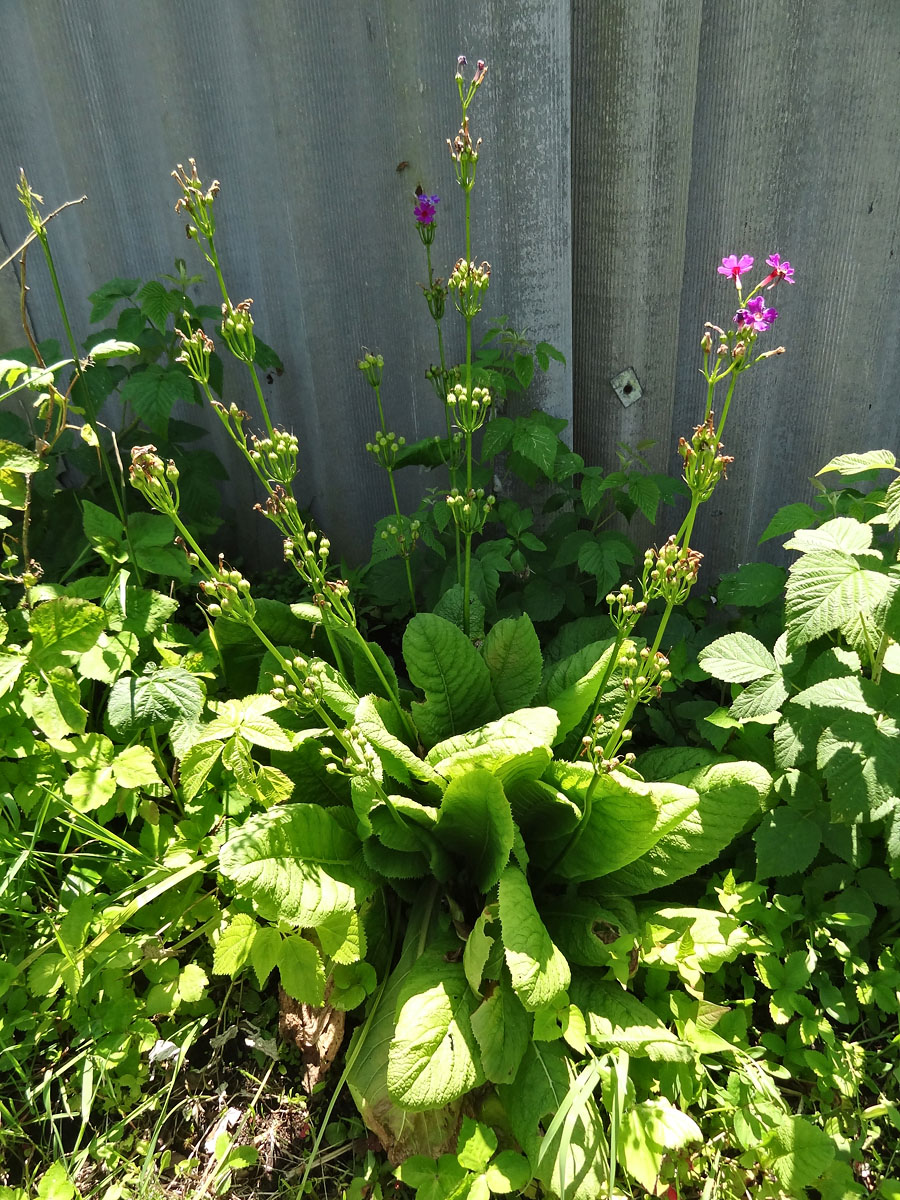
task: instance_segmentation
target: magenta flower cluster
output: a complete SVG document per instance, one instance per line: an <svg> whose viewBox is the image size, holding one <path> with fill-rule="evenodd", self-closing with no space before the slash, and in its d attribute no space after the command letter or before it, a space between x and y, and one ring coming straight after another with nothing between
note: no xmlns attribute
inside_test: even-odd
<svg viewBox="0 0 900 1200"><path fill-rule="evenodd" d="M436 216L436 207L440 200L439 196L435 195L428 196L423 193L417 197L414 212L415 219L420 225L427 226L434 224Z"/></svg>
<svg viewBox="0 0 900 1200"><path fill-rule="evenodd" d="M763 332L769 329L777 318L778 314L774 308L766 307L762 297L755 297L749 301L734 314L733 321L739 331ZM773 287L777 283L783 280L793 285L794 269L786 259L783 263L778 253L769 256L766 261L771 270L769 274L754 290ZM722 263L717 269L718 273L734 279L740 293L739 277L752 268L754 261L753 257L748 255L730 255L722 259Z"/></svg>

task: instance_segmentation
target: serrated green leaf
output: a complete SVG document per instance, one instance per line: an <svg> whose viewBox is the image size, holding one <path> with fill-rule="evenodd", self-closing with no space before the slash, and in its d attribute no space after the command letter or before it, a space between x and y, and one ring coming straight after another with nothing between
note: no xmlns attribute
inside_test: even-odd
<svg viewBox="0 0 900 1200"><path fill-rule="evenodd" d="M309 941L298 935L291 935L284 938L278 950L277 964L280 974L281 986L297 1002L319 1008L324 1001L325 978L323 966L315 947Z"/></svg>
<svg viewBox="0 0 900 1200"><path fill-rule="evenodd" d="M840 455L834 458L824 467L817 472L817 476L830 472L837 472L842 475L852 475L875 468L893 467L897 464L894 454L888 450L883 449L862 453L855 453Z"/></svg>
<svg viewBox="0 0 900 1200"><path fill-rule="evenodd" d="M489 462L494 456L507 448L512 440L514 423L509 417L494 417L485 428L482 441L482 459Z"/></svg>
<svg viewBox="0 0 900 1200"><path fill-rule="evenodd" d="M143 285L136 297L143 315L148 320L161 332L165 332L169 315L172 311L171 299L167 290L163 284L152 279Z"/></svg>
<svg viewBox="0 0 900 1200"><path fill-rule="evenodd" d="M505 868L499 883L500 917L506 961L511 976L513 989L524 1007L530 1011L559 1003L569 984L570 976L568 964L558 948L554 946L539 915L525 875L515 866Z"/></svg>
<svg viewBox="0 0 900 1200"><path fill-rule="evenodd" d="M414 719L425 744L430 747L445 738L483 724L499 715L488 668L468 638L451 623L433 614L419 614L410 620L403 638L403 653L412 683L425 692L425 703L413 703Z"/></svg>
<svg viewBox="0 0 900 1200"><path fill-rule="evenodd" d="M771 776L759 764L751 762L716 763L677 775L671 782L688 788L698 796L697 805L641 857L604 879L603 888L613 895L641 895L691 874L715 858L762 808L771 789Z"/></svg>
<svg viewBox="0 0 900 1200"><path fill-rule="evenodd" d="M798 1195L818 1178L829 1167L835 1156L835 1144L831 1137L800 1116L784 1116L777 1127L764 1142L760 1152L764 1162L771 1167L782 1186L792 1194Z"/></svg>
<svg viewBox="0 0 900 1200"><path fill-rule="evenodd" d="M724 576L718 587L717 594L720 603L747 607L761 607L780 596L784 588L787 574L783 568L769 563L757 562L742 565L734 574Z"/></svg>
<svg viewBox="0 0 900 1200"><path fill-rule="evenodd" d="M371 888L357 873L355 862L360 843L328 811L312 804L297 803L250 817L220 848L219 868L240 894L249 896L262 916L271 921L284 920L301 927L313 927L332 913L353 911L359 901Z"/></svg>
<svg viewBox="0 0 900 1200"><path fill-rule="evenodd" d="M900 525L900 475L891 482L886 491L884 499L885 511L888 518L887 526L890 531Z"/></svg>
<svg viewBox="0 0 900 1200"><path fill-rule="evenodd" d="M780 710L788 695L788 690L780 672L754 681L732 702L731 715L738 720L746 720L768 715Z"/></svg>
<svg viewBox="0 0 900 1200"><path fill-rule="evenodd" d="M204 730L198 742L226 739L235 736L250 744L273 750L289 752L294 748L290 737L267 713L278 708L278 702L272 696L256 694L245 697L240 700L230 700L218 706L216 717Z"/></svg>
<svg viewBox="0 0 900 1200"><path fill-rule="evenodd" d="M809 505L802 503L795 503L779 508L773 516L759 540L758 545L774 537L793 532L799 529L813 527L818 523L819 515Z"/></svg>
<svg viewBox="0 0 900 1200"><path fill-rule="evenodd" d="M80 654L89 650L95 645L106 622L106 615L102 609L84 600L70 597L60 597L39 605L32 611L29 623L33 641L30 657L32 661L43 669L65 661L63 656L67 654Z"/></svg>
<svg viewBox="0 0 900 1200"><path fill-rule="evenodd" d="M863 567L852 557L835 549L807 553L792 566L786 592L786 618L789 652L856 619L860 613L867 615L892 591L893 583L889 576Z"/></svg>
<svg viewBox="0 0 900 1200"><path fill-rule="evenodd" d="M488 770L476 769L452 779L443 796L435 829L438 839L465 863L466 869L478 890L485 894L496 884L508 862L514 839L514 828L509 804L500 781Z"/></svg>
<svg viewBox="0 0 900 1200"><path fill-rule="evenodd" d="M570 990L570 999L583 1012L587 1025L587 1040L602 1051L621 1050L634 1057L647 1057L653 1061L672 1062L691 1062L694 1056L691 1048L666 1026L654 1012L616 982L602 978L599 972L581 970L574 973Z"/></svg>
<svg viewBox="0 0 900 1200"><path fill-rule="evenodd" d="M24 474L31 474L46 469L48 464L32 451L12 441L0 440L0 470Z"/></svg>
<svg viewBox="0 0 900 1200"><path fill-rule="evenodd" d="M168 725L177 720L190 723L198 718L203 708L205 696L201 682L194 676L180 667L161 669L146 675L129 677L117 680L110 692L107 714L110 723L116 731L127 736L156 724Z"/></svg>
<svg viewBox="0 0 900 1200"><path fill-rule="evenodd" d="M388 1055L387 1086L391 1098L404 1109L416 1111L441 1107L461 1097L485 1081L479 1053L471 1025L471 1014L477 1002L468 987L461 964L445 962L443 955L427 950L414 964L403 984L398 1001L396 1024Z"/></svg>
<svg viewBox="0 0 900 1200"><path fill-rule="evenodd" d="M223 742L215 742L194 744L181 758L180 767L181 786L185 800L192 800L204 784L221 753L223 746Z"/></svg>
<svg viewBox="0 0 900 1200"><path fill-rule="evenodd" d="M517 419L512 439L512 445L514 450L536 466L548 477L552 477L554 463L559 443L557 436L551 428L526 417Z"/></svg>
<svg viewBox="0 0 900 1200"><path fill-rule="evenodd" d="M765 815L753 835L757 853L757 879L789 875L804 871L814 860L821 844L821 831L816 822L794 809L786 806L782 806Z"/></svg>
<svg viewBox="0 0 900 1200"><path fill-rule="evenodd" d="M257 928L254 936L250 945L250 961L258 982L259 988L263 988L270 974L277 964L283 936L275 929L269 926L262 926Z"/></svg>
<svg viewBox="0 0 900 1200"><path fill-rule="evenodd" d="M656 1190L663 1162L672 1151L679 1151L692 1144L703 1141L703 1132L693 1119L673 1106L666 1098L648 1100L631 1107L623 1119L619 1149L619 1161L626 1171L633 1176L649 1191Z"/></svg>
<svg viewBox="0 0 900 1200"><path fill-rule="evenodd" d="M116 277L103 285L87 297L92 303L90 318L91 323L95 323L105 318L115 305L118 300L130 298L141 284L140 279L135 279Z"/></svg>
<svg viewBox="0 0 900 1200"><path fill-rule="evenodd" d="M158 364L152 363L142 370L134 370L119 390L122 401L130 405L135 413L152 431L160 436L166 435L170 413L178 401L192 401L193 395L190 377L178 368L164 368Z"/></svg>
<svg viewBox="0 0 900 1200"><path fill-rule="evenodd" d="M535 621L549 621L554 619L561 611L565 603L565 590L548 579L533 575L526 584L522 594L522 603L529 616Z"/></svg>
<svg viewBox="0 0 900 1200"><path fill-rule="evenodd" d="M660 499L660 489L656 483L651 477L642 475L631 475L627 487L627 491L629 498L643 513L651 523L655 523Z"/></svg>
<svg viewBox="0 0 900 1200"><path fill-rule="evenodd" d="M401 783L408 783L411 777L427 782L440 783L440 778L429 763L422 760L398 737L389 730L386 723L386 707L383 711L377 698L368 694L359 701L353 719L362 736L375 748L387 773Z"/></svg>
<svg viewBox="0 0 900 1200"><path fill-rule="evenodd" d="M484 641L482 655L490 673L492 689L501 713L508 713L524 707L532 700L540 682L543 664L539 640L528 615L524 613L521 617L503 619L492 627Z"/></svg>
<svg viewBox="0 0 900 1200"><path fill-rule="evenodd" d="M724 635L702 649L698 656L699 665L715 678L728 682L746 683L773 674L776 670L775 659L762 643L750 635L738 632Z"/></svg>
<svg viewBox="0 0 900 1200"><path fill-rule="evenodd" d="M153 754L148 747L137 745L120 750L112 763L112 769L117 785L124 788L152 787L163 782L157 770Z"/></svg>
<svg viewBox="0 0 900 1200"><path fill-rule="evenodd" d="M560 663L551 673L547 681L547 703L559 714L559 725L555 742L559 743L581 720L592 707L597 699L602 681L607 671L616 646L611 640L594 643ZM591 659L592 665L586 666Z"/></svg>
<svg viewBox="0 0 900 1200"><path fill-rule="evenodd" d="M178 978L177 991L180 1001L187 1003L197 1003L202 999L208 986L209 982L207 975L198 964L189 962L182 969Z"/></svg>
<svg viewBox="0 0 900 1200"><path fill-rule="evenodd" d="M873 531L871 526L850 517L836 517L817 528L800 530L797 534L783 545L785 549L797 550L805 553L818 550L835 550L851 555L867 552L872 545Z"/></svg>
<svg viewBox="0 0 900 1200"><path fill-rule="evenodd" d="M221 933L215 947L212 969L213 973L235 977L250 959L252 947L258 930L257 923L251 915L244 913L236 913Z"/></svg>

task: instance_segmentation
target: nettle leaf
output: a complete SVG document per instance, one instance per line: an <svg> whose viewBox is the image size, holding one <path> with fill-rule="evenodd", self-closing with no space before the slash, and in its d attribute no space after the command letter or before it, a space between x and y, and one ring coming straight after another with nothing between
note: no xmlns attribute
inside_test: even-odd
<svg viewBox="0 0 900 1200"><path fill-rule="evenodd" d="M821 844L822 835L820 827L815 821L793 808L782 806L766 814L753 835L757 850L757 879L789 875L804 871L814 860Z"/></svg>
<svg viewBox="0 0 900 1200"><path fill-rule="evenodd" d="M855 620L860 612L868 615L876 605L883 601L895 586L889 576L863 567L855 558L837 550L823 550L805 554L792 568L786 591L786 617L789 652Z"/></svg>
<svg viewBox="0 0 900 1200"><path fill-rule="evenodd" d="M499 909L505 955L515 993L525 1008L532 1012L547 1006L560 1003L570 981L569 965L563 955L553 943L539 915L525 875L517 867L511 866L504 870L499 882Z"/></svg>
<svg viewBox="0 0 900 1200"><path fill-rule="evenodd" d="M849 517L838 517L826 522L817 528L798 531L793 538L784 544L784 548L800 551L804 553L819 550L838 550L850 555L866 552L871 546L873 538L873 530L871 526Z"/></svg>
<svg viewBox="0 0 900 1200"><path fill-rule="evenodd" d="M794 503L780 508L776 511L759 540L758 545L774 537L793 532L800 529L813 527L818 523L819 514L806 503Z"/></svg>
<svg viewBox="0 0 900 1200"><path fill-rule="evenodd" d="M534 841L529 850L535 862L551 868L554 876L574 883L597 879L617 871L650 850L671 827L681 823L698 805L698 795L692 788L669 782L646 782L633 779L618 771L597 777L588 763L554 763L544 777L583 806L589 788L593 789L590 813L576 840L569 846L569 837L553 836Z"/></svg>
<svg viewBox="0 0 900 1200"><path fill-rule="evenodd" d="M29 624L33 642L30 654L31 661L42 669L66 662L63 655L84 653L95 645L106 623L106 615L102 609L84 600L71 597L60 597L39 605L32 611Z"/></svg>
<svg viewBox="0 0 900 1200"><path fill-rule="evenodd" d="M763 767L753 761L713 764L679 774L670 782L688 788L698 798L695 807L683 817L642 856L603 880L604 889L615 895L636 896L666 885L693 873L714 859L741 831L747 822L763 808L772 786L771 777Z"/></svg>
<svg viewBox="0 0 900 1200"><path fill-rule="evenodd" d="M773 1170L780 1183L789 1193L798 1195L828 1169L835 1157L836 1147L831 1137L800 1116L784 1116L775 1130L768 1136L760 1149L763 1162Z"/></svg>
<svg viewBox="0 0 900 1200"><path fill-rule="evenodd" d="M693 1119L673 1106L667 1099L643 1101L629 1109L623 1120L619 1148L619 1160L624 1169L638 1180L645 1189L652 1192L656 1190L664 1160L674 1151L678 1151L691 1144L703 1141L703 1132Z"/></svg>
<svg viewBox="0 0 900 1200"><path fill-rule="evenodd" d="M788 573L781 567L763 562L743 564L734 574L723 577L716 593L720 603L747 607L760 607L781 596Z"/></svg>
<svg viewBox="0 0 900 1200"><path fill-rule="evenodd" d="M253 943L259 928L254 918L250 914L236 913L221 933L215 947L213 963L213 973L235 977L250 960Z"/></svg>
<svg viewBox="0 0 900 1200"><path fill-rule="evenodd" d="M396 1023L388 1054L387 1087L390 1098L404 1109L415 1111L442 1107L484 1083L478 1048L471 1024L471 1014L477 1003L468 986L461 963L446 963L443 954L427 950L414 964L404 982L398 999Z"/></svg>
<svg viewBox="0 0 900 1200"><path fill-rule="evenodd" d="M430 747L445 738L472 728L498 716L499 710L491 688L491 678L487 667L469 639L453 624L433 614L419 614L410 620L403 638L403 652L411 682L425 692L425 703L413 702L413 715L423 741Z"/></svg>
<svg viewBox="0 0 900 1200"><path fill-rule="evenodd" d="M507 786L524 778L539 778L553 757L551 747L557 727L557 715L551 707L520 709L482 727L438 743L428 754L426 761L439 775L450 780L482 767L495 775Z"/></svg>
<svg viewBox="0 0 900 1200"><path fill-rule="evenodd" d="M152 363L142 370L134 370L119 390L123 402L130 404L134 412L152 431L160 436L165 436L167 430L169 417L174 406L180 401L190 402L193 398L191 379L178 368L164 368L158 364Z"/></svg>
<svg viewBox="0 0 900 1200"><path fill-rule="evenodd" d="M529 418L520 418L516 423L512 438L512 446L514 450L536 466L548 477L552 477L554 463L559 443L559 439L552 429Z"/></svg>
<svg viewBox="0 0 900 1200"><path fill-rule="evenodd" d="M180 667L162 669L140 676L131 676L117 680L110 692L107 714L109 722L118 733L128 736L156 724L169 725L177 720L190 723L199 717L205 702L204 690L198 678Z"/></svg>
<svg viewBox="0 0 900 1200"><path fill-rule="evenodd" d="M314 927L322 920L336 913L353 911L372 887L358 875L355 863L360 846L358 839L340 824L327 810L312 804L297 803L284 808L276 807L249 818L220 848L219 869L241 895L250 897L259 913L270 921L284 920L301 927Z"/></svg>
<svg viewBox="0 0 900 1200"><path fill-rule="evenodd" d="M277 964L280 974L281 985L292 998L300 1003L316 1007L321 1006L324 1000L325 978L324 968L316 948L309 941L298 935L290 935L281 942L277 952Z"/></svg>
<svg viewBox="0 0 900 1200"><path fill-rule="evenodd" d="M491 987L489 993L471 1016L471 1024L481 1052L481 1059L486 1079L495 1084L512 1083L531 1039L533 1021L514 992L505 975Z"/></svg>
<svg viewBox="0 0 900 1200"><path fill-rule="evenodd" d="M896 460L894 454L888 450L883 449L862 453L855 453L840 455L834 458L818 472L817 476L833 471L845 476L852 475L875 468L888 468L896 466Z"/></svg>
<svg viewBox="0 0 900 1200"><path fill-rule="evenodd" d="M602 1118L590 1093L576 1105L569 1097L575 1083L575 1069L559 1043L532 1042L527 1049L513 1084L500 1088L500 1095L516 1138L526 1153L536 1176L554 1196L566 1195L567 1200L594 1200L605 1193L608 1180L607 1147ZM568 1109L565 1119L550 1135L554 1116Z"/></svg>
<svg viewBox="0 0 900 1200"><path fill-rule="evenodd" d="M573 976L570 992L571 1001L583 1012L587 1025L587 1040L602 1051L621 1049L633 1057L647 1057L653 1061L674 1062L691 1062L694 1056L690 1046L670 1031L655 1013L617 983L602 977L599 972L579 970Z"/></svg>
<svg viewBox="0 0 900 1200"><path fill-rule="evenodd" d="M775 659L762 643L750 635L738 632L724 635L702 649L698 656L699 665L713 677L728 682L746 683L770 675L776 671Z"/></svg>
<svg viewBox="0 0 900 1200"><path fill-rule="evenodd" d="M435 831L440 841L465 862L467 871L478 889L485 894L497 883L508 862L514 839L513 821L509 803L499 780L487 770L475 769L450 781L442 799Z"/></svg>
<svg viewBox="0 0 900 1200"><path fill-rule="evenodd" d="M501 713L508 713L524 707L532 700L540 683L543 666L540 644L531 620L527 613L517 618L506 618L494 625L485 638L482 655L490 673L492 689Z"/></svg>

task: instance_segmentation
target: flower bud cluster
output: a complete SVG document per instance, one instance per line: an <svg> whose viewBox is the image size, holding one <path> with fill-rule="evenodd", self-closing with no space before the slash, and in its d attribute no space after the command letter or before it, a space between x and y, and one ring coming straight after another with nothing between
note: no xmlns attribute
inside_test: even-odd
<svg viewBox="0 0 900 1200"><path fill-rule="evenodd" d="M255 338L253 332L253 320L250 314L250 308L253 302L249 297L234 307L229 302L222 305L222 321L221 330L222 336L232 354L239 360L249 364L254 362L256 350Z"/></svg>
<svg viewBox="0 0 900 1200"><path fill-rule="evenodd" d="M646 646L637 651L632 643L624 646L618 662L622 672L622 685L631 700L635 703L645 703L654 698L660 698L663 684L672 678L668 658L658 651L653 654Z"/></svg>
<svg viewBox="0 0 900 1200"><path fill-rule="evenodd" d="M684 602L697 578L702 554L687 547L679 547L673 534L661 549L650 548L645 552L642 579L643 599L648 602L659 597L666 602L676 605Z"/></svg>
<svg viewBox="0 0 900 1200"><path fill-rule="evenodd" d="M610 619L621 636L627 636L634 627L640 617L647 609L646 601L634 601L634 588L628 583L622 585L617 593L609 593L605 598L606 602L610 609Z"/></svg>
<svg viewBox="0 0 900 1200"><path fill-rule="evenodd" d="M462 493L455 487L446 499L455 523L462 533L466 535L481 532L489 514L496 502L495 497L491 495L485 495L484 488L470 489Z"/></svg>
<svg viewBox="0 0 900 1200"><path fill-rule="evenodd" d="M133 447L131 453L132 462L129 471L129 479L132 486L141 493L154 508L167 515L177 515L180 501L178 485L179 472L173 460L165 462L156 454L156 447L151 445Z"/></svg>
<svg viewBox="0 0 900 1200"><path fill-rule="evenodd" d="M342 739L345 751L344 756L338 756L329 747L322 747L320 753L326 761L325 766L326 771L332 774L338 773L349 776L381 778L380 760L376 751L355 725L351 725L344 732Z"/></svg>
<svg viewBox="0 0 900 1200"><path fill-rule="evenodd" d="M380 536L383 541L394 540L400 557L407 558L411 556L420 537L421 522L415 519L411 519L401 516L383 529Z"/></svg>
<svg viewBox="0 0 900 1200"><path fill-rule="evenodd" d="M489 415L489 410L493 402L489 389L485 387L473 387L470 395L463 384L457 384L446 394L446 402L454 417L457 428L464 433L471 435L483 426Z"/></svg>
<svg viewBox="0 0 900 1200"><path fill-rule="evenodd" d="M448 288L456 292L455 305L466 320L473 319L482 308L482 297L489 284L491 269L487 261L480 264L460 258L457 262L448 280Z"/></svg>
<svg viewBox="0 0 900 1200"><path fill-rule="evenodd" d="M357 363L358 368L362 371L367 380L374 389L381 385L384 363L383 355L374 355L368 352Z"/></svg>
<svg viewBox="0 0 900 1200"><path fill-rule="evenodd" d="M318 585L327 569L331 546L330 540L324 535L319 535L315 529L301 531L299 543L290 537L285 538L283 545L284 560L294 563L300 573L310 582ZM293 501L295 510L297 503Z"/></svg>
<svg viewBox="0 0 900 1200"><path fill-rule="evenodd" d="M249 455L264 477L274 484L281 484L287 487L291 485L297 473L297 461L299 450L299 442L296 436L283 430L274 429L269 438L258 438L252 434Z"/></svg>
<svg viewBox="0 0 900 1200"><path fill-rule="evenodd" d="M478 60L473 78L467 89L464 81L462 68L468 64L464 55L458 57L456 77L463 114L462 125L456 137L452 142L447 139L459 184L468 192L474 184L479 147L483 143L481 138L473 145L469 129L467 110L486 75L487 67L484 60Z"/></svg>
<svg viewBox="0 0 900 1200"><path fill-rule="evenodd" d="M684 478L697 502L708 501L721 477L727 478L727 468L735 459L721 453L724 447L718 440L714 424L714 414L710 411L704 423L695 427L690 443L683 437L679 439L678 450L684 461Z"/></svg>
<svg viewBox="0 0 900 1200"><path fill-rule="evenodd" d="M190 175L186 173L182 164L178 164L176 170L172 172L182 191L182 195L175 205L176 213L186 212L193 223L187 224L187 237L193 239L200 237L211 239L215 232L215 221L213 213L213 203L220 189L219 181L215 180L205 190L197 174L195 159L189 157Z"/></svg>
<svg viewBox="0 0 900 1200"><path fill-rule="evenodd" d="M216 618L223 616L242 624L250 624L255 616L256 608L250 593L250 582L238 571L229 569L225 566L223 556L220 555L218 567L213 578L200 581L200 589L209 601L207 611L211 617Z"/></svg>
<svg viewBox="0 0 900 1200"><path fill-rule="evenodd" d="M601 774L608 774L624 765L630 766L634 763L636 756L630 752L620 756L614 754L605 757L600 744L606 734L603 717L598 715L593 718L589 732L582 739L581 756L588 758L595 770ZM622 744L631 740L632 734L630 730L625 729L620 732L615 750L619 750Z"/></svg>
<svg viewBox="0 0 900 1200"><path fill-rule="evenodd" d="M440 321L444 316L446 297L449 289L444 285L442 278L436 278L430 287L421 286L432 318L436 321Z"/></svg>
<svg viewBox="0 0 900 1200"><path fill-rule="evenodd" d="M275 699L288 706L303 711L316 707L322 700L323 683L326 667L322 660L315 659L310 662L299 655L288 661L288 666L290 673L289 679L280 674L273 675L271 694Z"/></svg>
<svg viewBox="0 0 900 1200"><path fill-rule="evenodd" d="M189 334L185 334L181 329L176 328L175 333L180 338L182 346L181 353L176 356L176 361L184 364L192 378L202 385L208 384L210 372L210 359L214 349L214 344L200 327Z"/></svg>
<svg viewBox="0 0 900 1200"><path fill-rule="evenodd" d="M406 443L406 439L401 436L396 438L393 432L384 433L378 430L374 436L374 442L366 443L366 450L373 455L378 462L387 470L392 470L398 453Z"/></svg>

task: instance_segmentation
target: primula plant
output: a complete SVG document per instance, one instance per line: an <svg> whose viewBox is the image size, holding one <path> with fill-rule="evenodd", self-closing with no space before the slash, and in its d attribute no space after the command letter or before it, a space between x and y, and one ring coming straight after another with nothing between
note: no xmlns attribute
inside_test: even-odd
<svg viewBox="0 0 900 1200"><path fill-rule="evenodd" d="M168 533L199 593L199 631L175 620L179 601L133 581L127 554L70 583L9 578L0 665L5 848L2 1068L10 1184L39 1175L27 1138L52 1165L39 1186L93 1185L91 1172L143 1155L140 1175L202 1194L230 1194L243 1170L272 1171L263 1116L275 1066L309 1093L297 1194L317 1193L333 1116L351 1101L387 1158L344 1184L348 1198L399 1193L434 1200L512 1193L580 1200L629 1195L786 1199L859 1195L854 1162L891 1170L887 1129L898 1117L894 1033L900 904L896 883L896 701L887 677L897 672L896 487L827 499L789 546L802 552L787 589L785 635L772 649L741 630L717 638L688 666L674 631L696 617L702 554L692 543L697 513L737 464L721 440L740 378L774 354L770 291L795 273L773 253L767 274L745 295L750 256L726 256L718 271L736 284L737 310L699 336L706 391L693 432L679 441L688 511L634 563L598 525L603 494L631 495L631 454L613 485L566 448L545 418L495 417L502 366L480 366L473 333L491 275L472 253L470 198L480 154L468 111L487 74L481 61L469 80L458 62L461 126L450 153L465 205L465 246L445 286L431 267L439 198L421 193L414 201L441 361L429 369L447 431L412 450L388 424L382 403L383 358L367 351L359 364L380 414L370 451L388 474L395 510L379 528L401 568L407 619L380 644L363 621L355 590L297 497L300 442L266 410L251 302L231 299L216 241L216 183L178 167L178 209L221 289L215 330L188 308L177 319L180 364L242 456L258 485L257 513L274 524L303 599L289 605L267 598L246 573L209 551L207 531L195 527L182 491L190 471L149 441L131 446L128 481ZM211 1132L191 1134L193 1148L176 1158L171 1150L193 1098L154 1118L151 1134L122 1148L161 1072L171 1098L187 1065L195 1084L240 1030L250 1056L239 1091L211 1090ZM544 462L574 508L535 534L517 501L494 496L494 457L551 448ZM392 472L433 452L449 486L413 519L400 512ZM255 415L219 399L213 385L216 343L243 365ZM541 557L591 575L592 603L575 614ZM447 295L464 319L465 362L448 363L442 328ZM430 537L447 559L436 586L420 578L417 557ZM897 468L886 454L839 458L826 471ZM699 703L711 737L678 736L675 720ZM530 615L532 574L565 598ZM37 465L26 457L5 469L26 492ZM301 1053L301 1065L264 1032L275 1020ZM494 586L491 574L526 576L521 594ZM485 534L497 512L508 536ZM709 677L733 685L729 705Z"/></svg>

